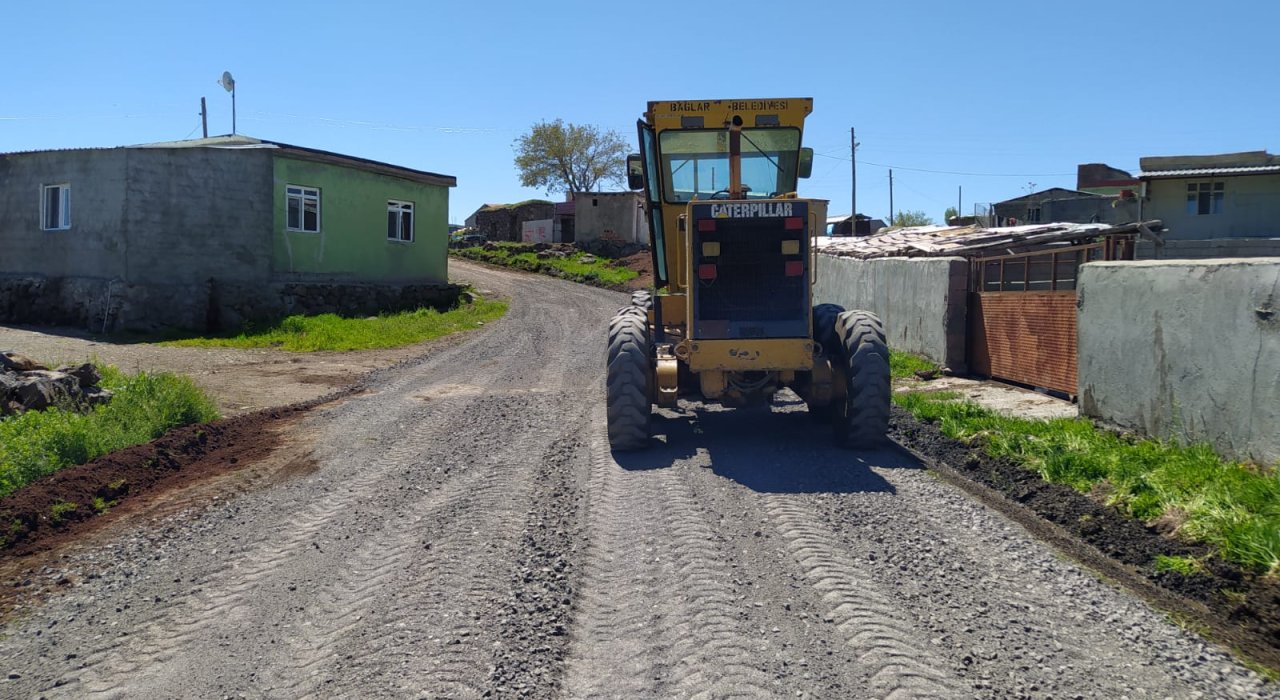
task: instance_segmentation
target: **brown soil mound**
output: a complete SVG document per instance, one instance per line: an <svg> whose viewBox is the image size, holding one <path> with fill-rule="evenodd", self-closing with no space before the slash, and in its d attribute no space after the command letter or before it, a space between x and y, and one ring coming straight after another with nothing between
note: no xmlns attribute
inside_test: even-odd
<svg viewBox="0 0 1280 700"><path fill-rule="evenodd" d="M269 454L277 443L278 431L266 429L271 423L293 418L310 406L303 405L274 409L176 429L153 441L105 455L85 464L63 469L0 499L0 521L6 532L0 560L29 556L83 536L89 530L104 523L107 519L97 517L104 512L117 515L141 495L153 496L246 465Z"/></svg>
<svg viewBox="0 0 1280 700"><path fill-rule="evenodd" d="M652 256L650 250L644 250L617 260L618 264L638 272L636 277L626 283L627 291L653 288L654 282L654 277Z"/></svg>
<svg viewBox="0 0 1280 700"><path fill-rule="evenodd" d="M981 450L944 436L936 425L918 420L894 406L890 435L899 443L947 469L1016 504L1060 529L1084 547L1075 546L1072 553L1088 564L1102 563L1101 570L1178 617L1188 617L1198 629L1208 630L1209 635L1271 669L1280 669L1280 585L1212 555L1208 547L1180 542L1070 488L1045 482L1039 475L1008 460L994 459ZM1205 561L1205 572L1189 576L1155 570L1156 556L1194 556ZM1035 523L1022 522L1036 532ZM1008 514L1010 510L991 503Z"/></svg>

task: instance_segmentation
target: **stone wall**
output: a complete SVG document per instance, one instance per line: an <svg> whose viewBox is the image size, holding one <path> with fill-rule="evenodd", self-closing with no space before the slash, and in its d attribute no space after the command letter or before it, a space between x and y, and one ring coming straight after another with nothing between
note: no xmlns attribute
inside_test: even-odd
<svg viewBox="0 0 1280 700"><path fill-rule="evenodd" d="M457 304L462 288L451 284L377 285L329 281L281 280L266 283L211 280L176 284L133 284L98 278L53 278L34 276L0 276L0 323L79 326L95 332L112 331L151 332L165 328L178 328L206 332L236 330L251 322L267 322L293 314L335 313L347 316L369 316L384 311L409 310L422 307L447 308Z"/></svg>
<svg viewBox="0 0 1280 700"><path fill-rule="evenodd" d="M1207 441L1224 454L1271 464L1280 461L1280 257L1202 261L1152 261L1091 263L1081 267L1079 286L1079 402L1081 414L1158 437L1196 442Z"/></svg>
<svg viewBox="0 0 1280 700"><path fill-rule="evenodd" d="M890 348L922 355L957 372L967 372L966 347L967 293L969 262L962 258L888 258L865 260L819 254L814 303L836 303L847 309L862 309L874 312L883 320Z"/></svg>
<svg viewBox="0 0 1280 700"><path fill-rule="evenodd" d="M555 205L550 202L533 202L514 207L508 206L500 206L476 212L475 231L485 236L486 240L495 241L520 241L523 222L553 219L555 212Z"/></svg>

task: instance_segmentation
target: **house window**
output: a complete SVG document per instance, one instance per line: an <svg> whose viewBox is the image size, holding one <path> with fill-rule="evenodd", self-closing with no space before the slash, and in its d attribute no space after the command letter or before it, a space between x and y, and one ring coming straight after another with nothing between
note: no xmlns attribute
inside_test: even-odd
<svg viewBox="0 0 1280 700"><path fill-rule="evenodd" d="M45 230L64 230L70 228L70 185L64 184L48 185L42 186L41 205L41 227Z"/></svg>
<svg viewBox="0 0 1280 700"><path fill-rule="evenodd" d="M413 202L389 200L387 204L387 236L389 240L412 242L414 239Z"/></svg>
<svg viewBox="0 0 1280 700"><path fill-rule="evenodd" d="M1186 213L1189 215L1205 215L1221 213L1224 199L1224 182L1187 183Z"/></svg>
<svg viewBox="0 0 1280 700"><path fill-rule="evenodd" d="M316 188L292 185L286 185L286 205L287 219L286 226L288 230L308 232L320 232L320 190Z"/></svg>
<svg viewBox="0 0 1280 700"><path fill-rule="evenodd" d="M1041 208L1038 204L1034 206L1028 206L1026 213L1026 222L1031 223L1039 223L1041 220Z"/></svg>

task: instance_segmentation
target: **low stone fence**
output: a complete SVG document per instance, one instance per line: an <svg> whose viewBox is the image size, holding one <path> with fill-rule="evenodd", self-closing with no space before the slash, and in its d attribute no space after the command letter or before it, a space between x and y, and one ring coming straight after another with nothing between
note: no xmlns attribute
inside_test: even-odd
<svg viewBox="0 0 1280 700"><path fill-rule="evenodd" d="M1194 261L1101 262L1082 265L1078 287L1079 401L1081 414L1158 437L1195 442L1208 441L1222 454L1272 465L1280 460L1280 257Z"/></svg>
<svg viewBox="0 0 1280 700"><path fill-rule="evenodd" d="M345 316L365 316L424 307L447 309L457 304L463 288L450 284L368 284L351 282L289 279L259 284L213 280L180 285L132 284L118 279L74 278L49 278L33 276L0 277L0 323L79 326L97 332L125 330L148 332L168 327L204 332L234 330L253 322L267 322L294 314L334 313Z"/></svg>
<svg viewBox="0 0 1280 700"><path fill-rule="evenodd" d="M922 355L959 373L967 371L965 342L966 338L967 291L969 262L961 257L926 258L881 258L866 260L818 254L814 303L834 303L849 309L871 310L883 319L889 348Z"/></svg>

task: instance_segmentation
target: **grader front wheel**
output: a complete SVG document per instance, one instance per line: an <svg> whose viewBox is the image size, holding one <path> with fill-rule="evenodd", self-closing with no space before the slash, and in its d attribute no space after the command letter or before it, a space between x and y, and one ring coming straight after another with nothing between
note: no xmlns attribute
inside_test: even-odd
<svg viewBox="0 0 1280 700"><path fill-rule="evenodd" d="M889 357L883 326L879 318L871 312L854 310L840 313L836 318L835 331L840 341L846 379L846 396L835 417L836 439L846 446L859 449L873 447L884 441L888 429L891 389Z"/></svg>
<svg viewBox="0 0 1280 700"><path fill-rule="evenodd" d="M640 449L648 444L650 436L650 392L652 371L650 344L646 318L643 314L623 309L610 322L606 380L608 437L612 449L621 451Z"/></svg>

